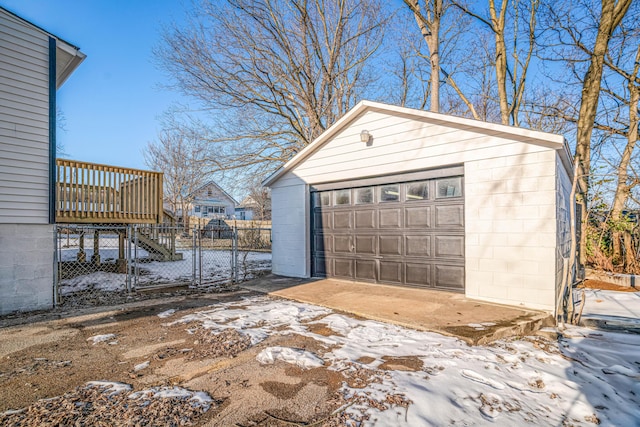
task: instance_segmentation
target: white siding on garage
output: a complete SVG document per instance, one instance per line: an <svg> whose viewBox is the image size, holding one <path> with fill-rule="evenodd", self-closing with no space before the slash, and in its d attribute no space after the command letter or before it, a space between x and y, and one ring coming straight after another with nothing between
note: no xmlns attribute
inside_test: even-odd
<svg viewBox="0 0 640 427"><path fill-rule="evenodd" d="M509 154L511 150L505 150L504 156L465 162L465 205L466 237L465 241L466 295L473 298L489 301L549 310L553 310L555 298L555 248L556 244L555 203L555 150L545 149L537 153L521 154ZM514 143L512 148L516 148L520 143Z"/></svg>
<svg viewBox="0 0 640 427"><path fill-rule="evenodd" d="M272 270L274 274L293 277L310 277L310 247L308 243L310 233L308 219L309 196L306 184L301 180L291 176L272 188Z"/></svg>
<svg viewBox="0 0 640 427"><path fill-rule="evenodd" d="M309 226L307 185L415 171L463 163L465 174L465 249L466 295L477 299L549 310L554 309L556 276L556 151L540 142L530 143L524 136L512 137L505 133L431 119L368 109L332 137L322 146L295 167L271 184L273 199L273 259L274 273L295 276L309 276ZM370 146L360 142L359 133L365 129L373 136Z"/></svg>
<svg viewBox="0 0 640 427"><path fill-rule="evenodd" d="M571 250L571 198L572 182L563 166L559 157L557 159L557 174L556 178L557 196L556 211L557 233L556 270L557 274L556 281L556 295L560 295L560 289L563 278L566 273L564 269L565 259L567 262L567 268L572 268L568 266ZM570 277L571 281L574 278Z"/></svg>
<svg viewBox="0 0 640 427"><path fill-rule="evenodd" d="M47 224L49 208L49 108L48 93L49 69L48 36L41 31L17 19L0 9L0 223Z"/></svg>

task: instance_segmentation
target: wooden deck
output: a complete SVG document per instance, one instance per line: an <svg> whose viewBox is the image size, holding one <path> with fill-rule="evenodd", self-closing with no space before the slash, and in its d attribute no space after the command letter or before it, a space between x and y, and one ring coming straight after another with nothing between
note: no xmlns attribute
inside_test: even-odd
<svg viewBox="0 0 640 427"><path fill-rule="evenodd" d="M125 224L158 224L162 222L163 214L163 173L69 160L57 159L56 164L57 181L56 190L56 223Z"/></svg>

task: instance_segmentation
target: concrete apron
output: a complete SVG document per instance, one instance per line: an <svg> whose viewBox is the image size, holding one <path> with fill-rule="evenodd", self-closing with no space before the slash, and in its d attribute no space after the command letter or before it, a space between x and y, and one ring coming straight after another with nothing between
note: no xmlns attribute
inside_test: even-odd
<svg viewBox="0 0 640 427"><path fill-rule="evenodd" d="M328 279L307 281L271 276L267 276L245 286L249 289L292 300L318 305L356 315L364 318L381 321L419 330L434 332L459 338L470 345L483 345L502 338L534 334L540 327L554 325L552 316L544 312L471 300L459 293Z"/></svg>

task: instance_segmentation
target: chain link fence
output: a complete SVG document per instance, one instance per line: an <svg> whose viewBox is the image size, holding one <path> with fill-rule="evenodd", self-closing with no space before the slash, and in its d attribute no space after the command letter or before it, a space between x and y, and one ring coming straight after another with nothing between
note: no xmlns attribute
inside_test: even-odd
<svg viewBox="0 0 640 427"><path fill-rule="evenodd" d="M111 304L150 297L149 290L172 288L173 292L203 291L218 292L228 289L231 285L265 274L271 270L271 228L238 228L226 226L212 227L196 227L185 231L182 227L159 225L98 226L92 225L59 225L56 229L56 274L54 280L54 292L57 306L87 306Z"/></svg>

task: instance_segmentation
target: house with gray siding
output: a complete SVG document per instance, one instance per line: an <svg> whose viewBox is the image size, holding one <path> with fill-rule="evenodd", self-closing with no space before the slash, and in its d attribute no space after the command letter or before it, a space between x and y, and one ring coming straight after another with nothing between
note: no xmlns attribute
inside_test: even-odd
<svg viewBox="0 0 640 427"><path fill-rule="evenodd" d="M362 101L264 182L272 191L272 267L275 274L296 277L325 277L354 281L417 287L462 293L468 298L553 312L564 273L569 267L572 161L565 139L558 135L367 101Z"/></svg>
<svg viewBox="0 0 640 427"><path fill-rule="evenodd" d="M54 234L55 208L56 91L66 80L84 59L85 55L78 48L41 28L0 7L0 315L15 311L24 311L48 308L53 305Z"/></svg>
<svg viewBox="0 0 640 427"><path fill-rule="evenodd" d="M208 181L190 195L191 201L188 207L188 216L193 216L202 218L223 219L229 219L234 215L237 203L237 201L221 187L213 181ZM182 210L177 210L177 216L182 217Z"/></svg>

